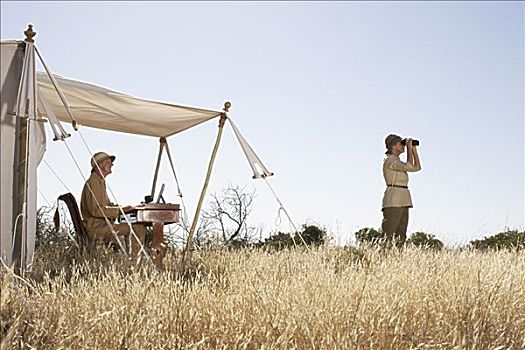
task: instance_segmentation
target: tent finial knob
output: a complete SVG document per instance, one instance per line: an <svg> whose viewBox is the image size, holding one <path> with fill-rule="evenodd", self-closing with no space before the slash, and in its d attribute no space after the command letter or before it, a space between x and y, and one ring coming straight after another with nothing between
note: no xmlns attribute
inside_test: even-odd
<svg viewBox="0 0 525 350"><path fill-rule="evenodd" d="M26 37L25 40L27 42L34 42L33 38L36 34L37 33L33 31L33 26L32 24L28 24L28 28L24 33Z"/></svg>
<svg viewBox="0 0 525 350"><path fill-rule="evenodd" d="M228 112L230 107L231 107L231 102L227 101L224 104L224 108L222 109L226 112Z"/></svg>

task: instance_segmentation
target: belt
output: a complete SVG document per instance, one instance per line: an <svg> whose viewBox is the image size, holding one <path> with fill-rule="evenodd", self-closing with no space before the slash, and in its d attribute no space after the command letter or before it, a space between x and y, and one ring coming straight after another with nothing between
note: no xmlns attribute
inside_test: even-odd
<svg viewBox="0 0 525 350"><path fill-rule="evenodd" d="M400 185L389 184L389 185L386 186L388 187L392 187L403 188L408 189L408 186L404 186Z"/></svg>

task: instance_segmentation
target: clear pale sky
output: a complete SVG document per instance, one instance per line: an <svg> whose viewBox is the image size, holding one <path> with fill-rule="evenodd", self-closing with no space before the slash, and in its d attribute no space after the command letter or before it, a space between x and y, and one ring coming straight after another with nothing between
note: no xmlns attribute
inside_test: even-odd
<svg viewBox="0 0 525 350"><path fill-rule="evenodd" d="M276 174L270 181L298 226L306 222L324 225L341 245L352 240L354 232L363 227L381 227L380 205L385 185L382 175L385 136L391 132L420 139L421 172L409 176L414 205L408 230L432 233L449 245L457 245L510 228L524 229L524 2L214 2L186 3L152 2L1 2L1 39L21 39L29 22L37 32L36 44L53 72L61 75L94 83L140 97L219 110L227 99L232 102L231 116L268 168ZM84 128L83 133L93 151L104 150L117 156L113 174L106 178L120 204L137 204L150 190L158 148L158 139ZM264 226L265 233L289 229L284 219L276 224L278 206L263 180L251 180L251 171L229 127L225 131L209 192L218 191L229 183L256 188L257 196L251 224ZM217 130L216 119L169 138L190 218L194 211ZM45 158L69 188L79 198L84 181L62 142L53 142L50 133ZM66 190L43 162L39 169L40 205L53 200ZM86 176L89 172L89 154L76 133L67 141ZM166 200L178 202L166 158L159 181L167 183Z"/></svg>

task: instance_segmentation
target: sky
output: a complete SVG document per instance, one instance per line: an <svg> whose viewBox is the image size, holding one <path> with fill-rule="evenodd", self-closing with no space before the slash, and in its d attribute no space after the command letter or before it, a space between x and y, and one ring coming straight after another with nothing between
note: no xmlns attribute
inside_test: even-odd
<svg viewBox="0 0 525 350"><path fill-rule="evenodd" d="M204 108L220 110L226 100L233 102L229 114L267 167L276 174L268 180L297 225L317 223L328 230L336 244L350 244L361 227L381 227L381 202L385 186L382 171L385 136L392 133L419 139L422 171L409 175L414 208L410 210L409 234L418 231L430 233L452 247L509 229L524 229L525 168L524 79L524 2L17 2L1 1L1 39L22 39L28 23L34 24L36 44L53 73L96 84L139 97ZM81 131L92 151L105 151L117 156L113 173L106 179L119 204L138 204L151 188L158 147L158 139L83 127ZM248 222L267 233L290 229L265 181L251 179L252 173L230 128L226 126L208 193L218 193L230 183L256 190L255 206ZM70 191L79 199L85 176L90 175L89 152L75 132L66 142L75 156L69 154L63 142L53 142L49 131L45 160L61 180L43 162L39 168L39 205L55 202L58 195ZM168 138L189 216L193 216L217 131L216 119ZM159 182L166 183L165 197L169 202L179 203L167 159L163 161Z"/></svg>

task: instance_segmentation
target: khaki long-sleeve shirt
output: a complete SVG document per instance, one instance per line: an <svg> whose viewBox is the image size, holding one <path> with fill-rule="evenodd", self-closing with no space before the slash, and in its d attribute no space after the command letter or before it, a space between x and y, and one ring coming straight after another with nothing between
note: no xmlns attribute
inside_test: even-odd
<svg viewBox="0 0 525 350"><path fill-rule="evenodd" d="M84 223L88 232L93 233L108 231L108 227L104 217L104 215L112 222L119 215L118 207L109 200L106 190L106 186L105 179L95 171L94 170L84 186L81 197L80 208Z"/></svg>
<svg viewBox="0 0 525 350"><path fill-rule="evenodd" d="M382 205L383 208L392 207L413 207L410 191L406 188L388 186L391 185L404 186L408 187L408 172L415 172L421 170L421 168L405 162L402 162L398 156L390 154L384 161L383 166L383 174L387 187L384 193Z"/></svg>

